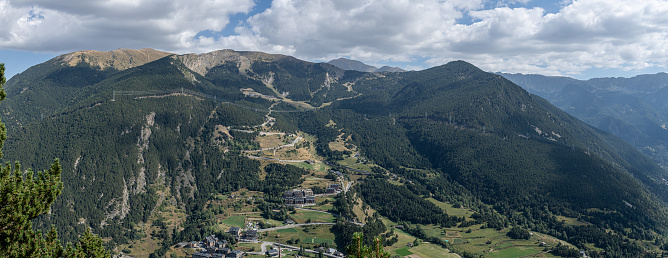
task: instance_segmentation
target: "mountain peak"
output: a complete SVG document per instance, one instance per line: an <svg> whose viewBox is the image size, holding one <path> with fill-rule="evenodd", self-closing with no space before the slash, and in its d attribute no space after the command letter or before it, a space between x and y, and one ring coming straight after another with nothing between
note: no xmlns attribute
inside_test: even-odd
<svg viewBox="0 0 668 258"><path fill-rule="evenodd" d="M470 63L460 60L452 61L442 65L429 68L423 71L429 71L439 73L454 74L463 75L461 74L481 73L485 73L481 69Z"/></svg>
<svg viewBox="0 0 668 258"><path fill-rule="evenodd" d="M291 57L278 54L271 54L255 51L237 51L230 49L225 49L199 54L187 54L174 57L178 59L191 70L203 76L212 68L225 63L227 61L234 61L239 63L240 70L247 70L253 62L251 61L259 60L272 61Z"/></svg>
<svg viewBox="0 0 668 258"><path fill-rule="evenodd" d="M147 48L137 50L133 49L119 49L111 51L107 51L87 50L74 52L56 57L55 61L67 66L76 66L80 64L87 64L92 67L102 70L109 69L124 70L148 63L172 54L170 53L148 48Z"/></svg>
<svg viewBox="0 0 668 258"><path fill-rule="evenodd" d="M455 60L457 61L453 61L449 62L443 66L445 66L451 68L468 69L475 69L479 70L479 68L472 64L468 62L461 60Z"/></svg>
<svg viewBox="0 0 668 258"><path fill-rule="evenodd" d="M394 67L384 66L379 68L365 64L362 62L356 60L352 60L344 58L339 58L330 61L327 63L337 67L344 70L351 70L363 72L402 72L406 71L398 67Z"/></svg>
<svg viewBox="0 0 668 258"><path fill-rule="evenodd" d="M330 64L338 67L345 70L353 70L363 72L373 72L377 70L377 68L373 66L367 65L359 61L347 59L345 58L337 58L339 59L332 60L328 62Z"/></svg>

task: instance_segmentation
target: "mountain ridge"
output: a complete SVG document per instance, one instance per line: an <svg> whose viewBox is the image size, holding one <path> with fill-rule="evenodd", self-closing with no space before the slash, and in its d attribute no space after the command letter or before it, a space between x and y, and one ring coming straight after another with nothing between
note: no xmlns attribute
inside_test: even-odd
<svg viewBox="0 0 668 258"><path fill-rule="evenodd" d="M355 176L390 180L392 174L407 179L398 186L414 194L469 207L482 216L475 223L501 229L514 225L572 241L580 248L587 249L588 239L609 237L606 230L615 231L615 246L635 244L619 240L625 238L650 240L668 230L668 219L664 212L668 197L664 170L616 137L585 124L501 76L487 73L467 62L457 61L421 71L385 73L346 71L329 64L305 62L289 56L223 50L199 55L174 55L123 70L101 70L85 65L62 67L49 62L39 65L8 85L12 90L0 113L4 121L28 121L17 125L11 122L12 134L6 148L6 159L22 160L26 167L43 167L54 157L61 157L65 187L62 196L54 205L52 213L35 225L46 226L53 220L59 228L70 227L62 236L70 239L88 226L119 245L132 239L134 224L147 222L153 211L162 204L182 210L192 217L202 212L215 197L246 189L265 194L265 199L280 202L274 195L284 187L262 180L263 166L247 154L251 151L268 163L287 159L276 156L280 151L260 152L259 131L268 131L268 135L279 135L278 143L305 132L302 143L294 142L285 153L312 150L307 159L323 165L362 156L369 173ZM584 229L558 222L557 216L581 219L593 227ZM596 242L596 247L612 252L620 251ZM445 215L443 224L459 223ZM571 229L589 236L577 239ZM383 210L374 200L372 209ZM40 112L46 112L45 120L40 119ZM22 86L31 88L17 92Z"/></svg>
<svg viewBox="0 0 668 258"><path fill-rule="evenodd" d="M85 64L101 70L108 69L124 70L130 68L142 65L173 54L148 48L147 48L137 50L131 49L120 49L106 52L102 51L90 50L79 51L62 55L54 58L54 61L70 66L76 66L81 64Z"/></svg>
<svg viewBox="0 0 668 258"><path fill-rule="evenodd" d="M627 78L595 78L584 81L565 77L547 77L539 75L504 74L502 75L533 93L546 99L563 110L596 127L616 135L629 142L642 152L652 157L664 167L668 167L668 129L668 107L664 100L668 91L668 74L660 73L652 75L644 75Z"/></svg>
<svg viewBox="0 0 668 258"><path fill-rule="evenodd" d="M337 58L326 63L339 67L344 70L352 70L362 72L405 72L405 70L401 68L397 67L384 66L380 68L373 66L365 64L362 62L355 60L348 59L344 58Z"/></svg>

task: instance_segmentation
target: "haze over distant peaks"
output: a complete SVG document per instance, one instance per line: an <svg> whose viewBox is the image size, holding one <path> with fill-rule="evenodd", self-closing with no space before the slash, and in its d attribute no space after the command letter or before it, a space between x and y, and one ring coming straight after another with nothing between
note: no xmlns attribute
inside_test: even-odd
<svg viewBox="0 0 668 258"><path fill-rule="evenodd" d="M353 70L363 72L405 72L405 70L398 67L382 66L384 67L379 68L365 64L359 61L343 58L339 58L334 60L329 61L328 63L344 70Z"/></svg>
<svg viewBox="0 0 668 258"><path fill-rule="evenodd" d="M90 50L79 51L62 55L54 59L66 65L72 66L76 66L83 63L102 70L109 68L119 70L123 70L142 65L173 54L148 48L147 48L137 50L133 49L120 49L106 52L102 51Z"/></svg>

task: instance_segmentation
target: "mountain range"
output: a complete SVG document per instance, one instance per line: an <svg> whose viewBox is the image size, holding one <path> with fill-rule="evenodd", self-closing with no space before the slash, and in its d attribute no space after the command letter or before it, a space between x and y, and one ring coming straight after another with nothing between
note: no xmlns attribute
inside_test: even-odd
<svg viewBox="0 0 668 258"><path fill-rule="evenodd" d="M584 81L565 77L551 77L538 75L500 74L531 92L546 99L561 109L583 121L600 129L611 133L630 143L643 153L650 156L658 163L664 167L668 166L668 106L665 101L668 97L668 74L661 73L650 75L642 75L630 78L595 78Z"/></svg>
<svg viewBox="0 0 668 258"><path fill-rule="evenodd" d="M199 54L176 55L148 49L104 52L84 51L60 56L31 68L13 77L6 85L7 99L0 106L1 119L8 125L9 137L4 149L6 160L21 160L26 168L46 168L55 157L61 160L65 188L52 207L52 212L38 219L37 226L44 229L55 223L63 240L71 240L89 227L108 241L108 246L124 245L139 235L135 225L147 222L156 210L172 207L196 219L219 196L246 189L264 193L264 200L275 200L281 189L301 186L267 167L267 157L259 161L247 153L258 149L260 131L284 135L300 135L312 148L308 163L332 164L353 157L352 149L365 160L366 174L346 176L359 179L357 190L359 199L383 216L396 220L450 226L483 225L501 230L516 226L557 237L593 254L624 256L661 250L668 227L666 171L654 161L611 133L592 127L500 75L488 73L462 60L420 71L394 72L363 72L356 62L313 63L282 55L228 50ZM438 215L427 223L400 211L404 207L387 207L380 199L382 187L399 187L403 196L436 200L473 209L476 221ZM394 175L406 179L394 186L382 184ZM188 227L175 225L172 239L183 236L177 229L188 232ZM575 80L560 78L564 87L551 91L562 92ZM559 218L582 222L567 225ZM636 86L635 92L655 90ZM297 140L289 147L299 153ZM571 92L570 96L588 98Z"/></svg>

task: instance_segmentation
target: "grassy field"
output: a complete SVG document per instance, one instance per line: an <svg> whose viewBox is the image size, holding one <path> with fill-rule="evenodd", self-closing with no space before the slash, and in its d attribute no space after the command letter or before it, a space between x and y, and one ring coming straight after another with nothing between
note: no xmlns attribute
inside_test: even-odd
<svg viewBox="0 0 668 258"><path fill-rule="evenodd" d="M261 243L249 243L239 242L237 245L237 249L238 249L245 252L256 252L261 250Z"/></svg>
<svg viewBox="0 0 668 258"><path fill-rule="evenodd" d="M336 247L336 243L334 241L335 237L331 225L320 225L316 226L312 226L295 228L290 228L293 230L282 230L270 231L263 234L262 240L281 243L285 243L290 240L291 241L297 240L300 242L295 245L304 244L305 247L311 247L319 243L328 242L331 247L341 250L343 249Z"/></svg>
<svg viewBox="0 0 668 258"><path fill-rule="evenodd" d="M331 247L334 243L334 241L330 239L327 239L315 237L307 237L309 238L304 238L302 241L305 243L318 244L324 243L328 243Z"/></svg>
<svg viewBox="0 0 668 258"><path fill-rule="evenodd" d="M346 166L350 166L357 163L358 161L358 159L354 157L349 157L342 160L340 160L336 162L340 165Z"/></svg>
<svg viewBox="0 0 668 258"><path fill-rule="evenodd" d="M401 248L394 250L394 252L402 256L406 256L414 254L412 252L408 250L408 247L404 247L402 248Z"/></svg>
<svg viewBox="0 0 668 258"><path fill-rule="evenodd" d="M332 209L333 207L333 205L331 204L323 204L325 205L321 205L316 207L311 207L314 209L325 211L328 211Z"/></svg>
<svg viewBox="0 0 668 258"><path fill-rule="evenodd" d="M293 228L286 228L284 229L280 229L276 230L276 232L281 233L295 233L300 232L297 229Z"/></svg>
<svg viewBox="0 0 668 258"><path fill-rule="evenodd" d="M465 217L470 217L474 212L471 210L463 208L454 208L451 204L438 201L438 200L431 198L429 198L425 199L433 203L445 211L448 215L460 217L464 216Z"/></svg>
<svg viewBox="0 0 668 258"><path fill-rule="evenodd" d="M242 215L233 215L228 218L222 221L223 224L230 226L243 228L245 225L245 223L246 217Z"/></svg>
<svg viewBox="0 0 668 258"><path fill-rule="evenodd" d="M411 252L415 255L426 258L429 257L459 257L459 255L450 252L450 251L439 246L434 244L421 244L421 245L409 249L410 253Z"/></svg>
<svg viewBox="0 0 668 258"><path fill-rule="evenodd" d="M298 212L295 214L290 214L295 220L295 222L300 223L304 223L309 219L311 219L311 222L322 222L333 223L335 220L333 215L326 213L314 211L299 210L295 210Z"/></svg>
<svg viewBox="0 0 668 258"><path fill-rule="evenodd" d="M385 247L384 249L389 252L391 252L395 250L404 248L409 243L413 243L413 242L416 238L406 233L400 229L394 228L394 232L397 234L398 238L398 242L391 246ZM392 222L391 222L385 218L380 218L384 221L383 222L388 228L392 227L397 224Z"/></svg>
<svg viewBox="0 0 668 258"><path fill-rule="evenodd" d="M285 145L284 136L278 135L267 135L263 136L260 136L256 137L256 142L258 142L259 143L261 148L272 148L280 146Z"/></svg>
<svg viewBox="0 0 668 258"><path fill-rule="evenodd" d="M491 257L503 258L520 257L542 253L543 249L539 247L527 246L516 246L500 250L495 250L489 253L488 256Z"/></svg>
<svg viewBox="0 0 668 258"><path fill-rule="evenodd" d="M317 170L313 164L310 164L305 162L301 162L299 163L288 163L291 165L302 168L308 170Z"/></svg>
<svg viewBox="0 0 668 258"><path fill-rule="evenodd" d="M344 141L341 137L336 137L338 138L334 141L329 143L329 146L331 150L336 151L353 151L356 149L350 149L346 147Z"/></svg>
<svg viewBox="0 0 668 258"><path fill-rule="evenodd" d="M354 169L362 170L366 171L371 172L371 166L373 165L361 164L363 163L360 163L349 166Z"/></svg>
<svg viewBox="0 0 668 258"><path fill-rule="evenodd" d="M496 249L500 249L498 250L502 249L507 248L515 245L513 244L515 243L508 241L510 242L506 242L500 243L497 245L493 247Z"/></svg>
<svg viewBox="0 0 668 258"><path fill-rule="evenodd" d="M452 253L448 250L441 247L437 245L428 243L424 243L416 247L407 247L405 246L394 250L389 254L393 255L395 253L401 256L421 257L425 258L432 257L460 257L456 254Z"/></svg>

